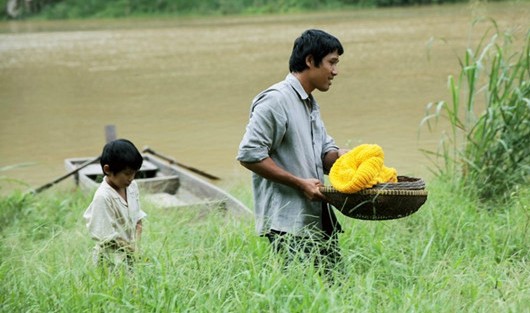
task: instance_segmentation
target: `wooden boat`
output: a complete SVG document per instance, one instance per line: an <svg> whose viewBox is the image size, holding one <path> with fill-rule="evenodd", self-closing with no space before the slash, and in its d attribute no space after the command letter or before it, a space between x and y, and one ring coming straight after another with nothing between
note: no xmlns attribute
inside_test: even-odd
<svg viewBox="0 0 530 313"><path fill-rule="evenodd" d="M141 193L151 201L158 203L164 207L177 207L203 205L218 207L237 214L250 214L251 210L241 202L227 192L211 183L201 178L175 163L166 161L148 153L141 155L145 158L141 168L138 172L135 179L139 187ZM75 180L77 185L85 191L93 191L98 187L104 176L99 162L84 167L75 174ZM87 157L85 158L71 158L65 159L65 169L70 172L93 158Z"/></svg>

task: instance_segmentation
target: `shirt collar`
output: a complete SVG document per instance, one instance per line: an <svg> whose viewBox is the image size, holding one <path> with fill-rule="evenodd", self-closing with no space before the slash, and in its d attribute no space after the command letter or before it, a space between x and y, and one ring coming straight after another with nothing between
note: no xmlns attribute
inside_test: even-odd
<svg viewBox="0 0 530 313"><path fill-rule="evenodd" d="M107 176L104 176L102 183L103 183L108 190L110 190L114 198L116 198L125 205L128 205L126 200L122 198L116 190L109 184L107 180ZM129 188L126 188L127 197L129 196L128 192Z"/></svg>
<svg viewBox="0 0 530 313"><path fill-rule="evenodd" d="M301 100L305 101L310 98L302 86L298 78L291 73L290 73L286 76L286 80L298 94Z"/></svg>

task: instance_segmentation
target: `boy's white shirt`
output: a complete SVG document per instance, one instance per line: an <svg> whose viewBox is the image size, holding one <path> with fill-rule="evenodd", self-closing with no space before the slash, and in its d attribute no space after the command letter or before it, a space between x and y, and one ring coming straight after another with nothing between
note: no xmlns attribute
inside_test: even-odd
<svg viewBox="0 0 530 313"><path fill-rule="evenodd" d="M127 202L108 184L105 178L98 188L91 203L83 215L89 232L92 239L97 240L99 245L117 239L122 239L130 244L134 244L136 240L136 223L147 216L145 212L141 210L140 205L139 192L137 184L135 180L126 188L127 196Z"/></svg>

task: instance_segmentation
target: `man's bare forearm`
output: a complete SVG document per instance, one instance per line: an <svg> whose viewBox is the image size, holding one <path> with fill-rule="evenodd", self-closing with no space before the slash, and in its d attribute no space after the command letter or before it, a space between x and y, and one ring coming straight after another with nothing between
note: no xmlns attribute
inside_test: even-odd
<svg viewBox="0 0 530 313"><path fill-rule="evenodd" d="M319 187L322 185L319 179L315 178L300 178L281 168L269 157L259 162L250 163L246 162L241 162L242 165L253 172L268 180L288 186L300 191L310 200L320 200L324 199L324 195L320 192Z"/></svg>
<svg viewBox="0 0 530 313"><path fill-rule="evenodd" d="M261 176L269 180L289 186L293 188L300 189L300 179L289 172L285 170L280 167L269 157L261 161L252 163L246 162L240 162L244 167Z"/></svg>

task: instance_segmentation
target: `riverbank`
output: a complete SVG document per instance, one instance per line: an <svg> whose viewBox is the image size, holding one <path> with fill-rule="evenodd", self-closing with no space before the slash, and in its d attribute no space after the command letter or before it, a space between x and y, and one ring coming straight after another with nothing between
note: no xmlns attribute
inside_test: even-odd
<svg viewBox="0 0 530 313"><path fill-rule="evenodd" d="M374 222L350 219L338 214L345 231L339 238L344 260L331 285L323 281L308 264L297 264L287 270L282 271L269 251L266 240L255 236L252 218L237 219L215 211L208 213L197 211L161 209L143 201L144 208L149 215L144 225L141 260L137 265L134 275L101 276L90 266L89 257L92 241L88 238L81 216L91 197L74 191L61 193L51 190L23 201L19 193L1 197L0 266L0 303L3 311L68 312L88 311L185 312L298 312L302 311L327 312L527 312L530 299L529 243L530 237L528 207L530 191L527 187L510 205L490 211L479 209L473 201L447 189L444 183L436 181L428 185L430 199L417 213L399 220Z"/></svg>

